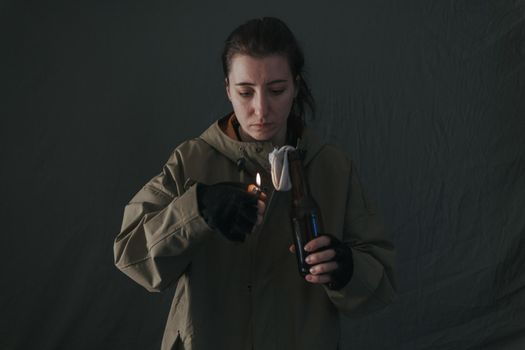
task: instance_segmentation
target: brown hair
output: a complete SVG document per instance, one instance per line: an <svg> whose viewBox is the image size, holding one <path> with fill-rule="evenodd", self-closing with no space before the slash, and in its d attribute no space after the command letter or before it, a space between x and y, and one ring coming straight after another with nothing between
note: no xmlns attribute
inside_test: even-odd
<svg viewBox="0 0 525 350"><path fill-rule="evenodd" d="M227 80L230 69L233 56L237 54L243 54L258 58L276 54L284 55L288 61L292 75L296 80L298 92L293 104L288 120L288 124L296 130L301 130L305 123L305 117L306 109L310 110L313 116L315 112L315 103L310 90L304 77L304 55L295 37L289 28L282 20L271 17L265 17L250 20L236 28L226 39L222 55L222 62L224 75Z"/></svg>

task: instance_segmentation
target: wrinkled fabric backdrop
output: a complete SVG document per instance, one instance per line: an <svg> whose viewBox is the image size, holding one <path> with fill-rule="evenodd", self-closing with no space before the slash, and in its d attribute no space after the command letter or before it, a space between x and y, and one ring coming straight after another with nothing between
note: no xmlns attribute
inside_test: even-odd
<svg viewBox="0 0 525 350"><path fill-rule="evenodd" d="M233 28L249 18L270 15L285 19L305 49L309 81L318 104L317 119L309 122L322 138L343 148L358 165L364 187L379 206L388 231L397 248L398 299L388 308L362 319L343 319L342 349L525 349L525 7L523 1L414 0L406 1L363 0L309 5L302 1L257 3L206 1L4 1L0 4L1 54L1 251L0 349L158 349L173 291L151 295L113 267L112 241L119 231L124 205L145 182L158 173L174 147L204 130L212 121L230 110L224 91L219 57L223 41Z"/></svg>

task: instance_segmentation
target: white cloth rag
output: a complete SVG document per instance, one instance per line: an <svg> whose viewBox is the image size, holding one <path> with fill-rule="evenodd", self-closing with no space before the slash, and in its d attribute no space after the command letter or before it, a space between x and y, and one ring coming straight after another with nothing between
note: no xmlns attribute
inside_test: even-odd
<svg viewBox="0 0 525 350"><path fill-rule="evenodd" d="M288 191L292 188L289 172L289 166L287 153L296 149L294 147L286 145L279 148L275 148L269 155L269 160L271 168L271 175L273 184L276 190L281 191Z"/></svg>

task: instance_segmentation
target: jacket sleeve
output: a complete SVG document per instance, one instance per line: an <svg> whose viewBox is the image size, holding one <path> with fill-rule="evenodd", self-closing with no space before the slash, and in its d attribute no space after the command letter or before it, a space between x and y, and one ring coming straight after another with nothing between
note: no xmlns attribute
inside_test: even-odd
<svg viewBox="0 0 525 350"><path fill-rule="evenodd" d="M162 172L146 184L132 199L125 208L121 231L114 241L114 250L115 266L135 281L150 291L160 291L168 287L177 280L190 264L194 252L198 249L200 244L212 231L199 213L196 195L196 185L184 187L185 182L183 169L176 150L164 167Z"/></svg>
<svg viewBox="0 0 525 350"><path fill-rule="evenodd" d="M352 164L349 191L347 198L347 204L343 236L343 241L351 247L353 255L354 270L352 278L348 284L340 290L336 291L325 288L331 300L344 315L351 317L363 315L384 307L392 301L395 295L396 289L393 266L395 257L395 252L392 244L385 236L383 227L379 220L377 213L365 196L361 187L355 167Z"/></svg>

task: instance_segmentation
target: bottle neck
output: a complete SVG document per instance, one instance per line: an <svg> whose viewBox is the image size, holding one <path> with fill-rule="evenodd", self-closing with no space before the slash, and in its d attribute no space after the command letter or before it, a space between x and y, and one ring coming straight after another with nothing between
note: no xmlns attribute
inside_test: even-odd
<svg viewBox="0 0 525 350"><path fill-rule="evenodd" d="M309 197L309 189L307 179L305 175L302 163L302 157L300 151L295 150L288 153L288 157L290 169L290 179L292 183L292 195L295 200L298 200Z"/></svg>

